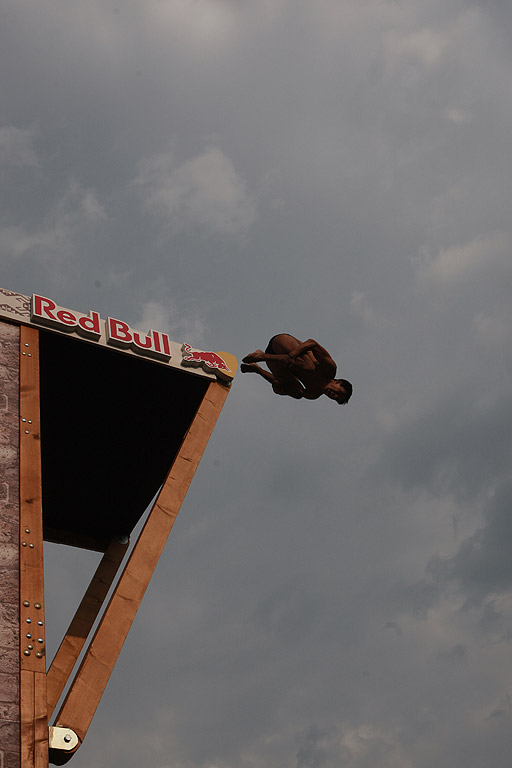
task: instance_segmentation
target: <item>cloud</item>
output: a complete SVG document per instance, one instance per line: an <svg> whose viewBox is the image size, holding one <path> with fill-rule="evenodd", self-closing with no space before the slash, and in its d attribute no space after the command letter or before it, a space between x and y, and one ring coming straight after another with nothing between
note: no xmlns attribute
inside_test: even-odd
<svg viewBox="0 0 512 768"><path fill-rule="evenodd" d="M453 554L447 556L436 554L427 562L425 578L412 585L400 589L400 602L404 611L425 622L431 610L446 600L450 611L477 609L479 632L496 642L510 642L512 635L512 482L505 479L498 483L496 489L488 493L488 503L482 502L482 511L483 522L469 535L464 537ZM454 660L465 658L468 649L456 643L448 656Z"/></svg>
<svg viewBox="0 0 512 768"><path fill-rule="evenodd" d="M431 257L427 250L423 250L421 261L418 271L418 278L423 284L439 288L451 286L466 278L475 278L490 267L509 259L512 243L510 232L498 232L490 235L478 237L463 245L452 246L445 249L441 249L436 256Z"/></svg>
<svg viewBox="0 0 512 768"><path fill-rule="evenodd" d="M221 49L236 39L239 28L239 10L236 3L207 0L198 0L192 5L184 0L177 0L171 3L153 2L149 5L150 12L153 16L157 26L171 32L182 41L186 40L189 45L200 47L204 51Z"/></svg>
<svg viewBox="0 0 512 768"><path fill-rule="evenodd" d="M512 482L505 482L500 485L486 512L486 524L478 529L470 536L464 540L453 557L444 558L437 556L430 561L428 569L436 582L443 584L451 582L456 583L464 596L466 607L480 607L490 597L506 593L512 589Z"/></svg>
<svg viewBox="0 0 512 768"><path fill-rule="evenodd" d="M11 124L0 127L0 167L14 167L21 168L25 167L32 168L39 166L39 162L33 146L36 133L34 129L25 129L17 128Z"/></svg>
<svg viewBox="0 0 512 768"><path fill-rule="evenodd" d="M386 478L399 482L406 490L419 489L435 499L447 495L473 509L508 473L512 456L512 397L508 387L494 391L489 385L485 371L475 371L471 383L465 380L446 388L433 402L423 404L414 412L404 417L384 444L379 462L379 470Z"/></svg>
<svg viewBox="0 0 512 768"><path fill-rule="evenodd" d="M463 661L467 660L468 653L468 649L465 645L461 643L456 643L447 654L447 658L451 661L455 663L459 663Z"/></svg>
<svg viewBox="0 0 512 768"><path fill-rule="evenodd" d="M421 67L425 73L440 67L446 57L455 55L459 52L464 56L471 40L475 38L480 30L479 22L480 18L479 12L476 8L464 9L451 19L442 18L442 24L437 20L430 24L421 18L423 9L415 3L409 13L398 18L385 31L383 36L388 70L393 71L399 66L404 64L415 64ZM448 14L452 11L448 6Z"/></svg>
<svg viewBox="0 0 512 768"><path fill-rule="evenodd" d="M476 341L485 351L495 353L498 351L502 354L510 358L510 340L512 336L512 308L509 306L495 308L488 312L478 312L473 319L473 325Z"/></svg>
<svg viewBox="0 0 512 768"><path fill-rule="evenodd" d="M385 628L388 629L393 630L397 636L401 636L402 634L402 630L399 624L395 622L390 622L390 621L385 623Z"/></svg>
<svg viewBox="0 0 512 768"><path fill-rule="evenodd" d="M350 308L353 314L361 319L364 325L368 328L374 328L379 327L380 324L372 307L366 297L366 293L354 290L351 297L350 304Z"/></svg>
<svg viewBox="0 0 512 768"><path fill-rule="evenodd" d="M140 161L140 173L133 183L136 187L144 209L163 223L163 229L173 233L185 230L200 230L207 233L234 235L245 232L255 220L256 210L245 184L237 174L231 161L218 148L211 146L202 153L178 166L171 150Z"/></svg>
<svg viewBox="0 0 512 768"><path fill-rule="evenodd" d="M382 728L367 723L343 728L333 726L329 728L310 725L299 735L296 768L338 768L342 765L346 768L373 768L377 765L383 768L412 768L413 764L400 742L400 735L396 730Z"/></svg>
<svg viewBox="0 0 512 768"><path fill-rule="evenodd" d="M383 444L381 458L382 477L389 483L397 482L412 495L414 506L418 509L418 498L433 500L431 510L448 531L448 515L454 515L457 523L451 542L446 536L437 543L438 553L425 558L426 566L425 578L401 591L401 601L405 611L422 620L427 619L433 607L447 601L454 612L461 607L477 610L480 617L476 631L498 638L507 638L508 629L503 616L511 616L510 606L500 605L497 598L510 598L512 591L512 484L509 479L512 456L512 401L508 379L500 375L494 377L481 366L474 366L469 375L438 390L436 401L420 405L396 421L393 431ZM508 316L505 310L498 310L489 317L477 316L476 331L494 342L490 355L499 351Z"/></svg>
<svg viewBox="0 0 512 768"><path fill-rule="evenodd" d="M327 765L329 758L328 751L332 751L332 742L334 741L338 747L337 729L323 729L313 726L309 726L301 735L298 748L296 768L320 768Z"/></svg>
<svg viewBox="0 0 512 768"><path fill-rule="evenodd" d="M164 301L150 300L143 304L141 314L138 320L134 323L134 327L144 331L151 329L167 332L174 341L188 341L196 344L201 344L205 334L205 323L201 314L197 309L187 310L181 308L174 300L168 299Z"/></svg>
<svg viewBox="0 0 512 768"><path fill-rule="evenodd" d="M399 61L405 59L413 60L418 62L428 69L432 68L439 63L449 44L449 37L446 31L424 27L407 34L396 32L389 33L387 37L387 52L390 62L395 65Z"/></svg>
<svg viewBox="0 0 512 768"><path fill-rule="evenodd" d="M473 116L470 111L460 108L453 106L444 109L444 115L448 121L456 125L464 125L472 122Z"/></svg>
<svg viewBox="0 0 512 768"><path fill-rule="evenodd" d="M256 4L235 2L231 0L197 0L192 5L185 0L175 0L171 3L153 2L149 3L147 13L151 18L155 28L154 34L163 36L167 43L170 35L185 53L192 51L199 54L202 60L230 55L247 40L247 30L250 29L251 36L268 26L275 25L286 11L289 5L288 0L262 0Z"/></svg>
<svg viewBox="0 0 512 768"><path fill-rule="evenodd" d="M39 228L29 231L25 226L15 225L6 225L0 228L0 254L5 258L20 258L28 256L46 259L58 259L70 257L79 249L82 237L87 233L94 230L98 224L106 219L106 214L93 189L84 189L77 181L72 181L55 205L47 215Z"/></svg>

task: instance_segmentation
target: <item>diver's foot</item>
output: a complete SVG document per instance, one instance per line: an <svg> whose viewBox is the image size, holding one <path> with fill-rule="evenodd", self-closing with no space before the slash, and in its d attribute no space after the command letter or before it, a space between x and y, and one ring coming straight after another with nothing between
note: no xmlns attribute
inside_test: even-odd
<svg viewBox="0 0 512 768"><path fill-rule="evenodd" d="M240 370L242 373L251 372L258 372L258 366L254 363L246 364L242 363L240 366Z"/></svg>
<svg viewBox="0 0 512 768"><path fill-rule="evenodd" d="M244 363L254 363L262 361L265 353L259 349L254 352L244 357L243 360Z"/></svg>

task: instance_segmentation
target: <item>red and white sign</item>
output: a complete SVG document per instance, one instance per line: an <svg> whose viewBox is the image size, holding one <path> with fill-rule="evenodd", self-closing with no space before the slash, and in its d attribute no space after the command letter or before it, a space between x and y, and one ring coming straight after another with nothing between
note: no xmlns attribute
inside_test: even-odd
<svg viewBox="0 0 512 768"><path fill-rule="evenodd" d="M149 330L146 334L130 327L128 323L116 318L109 317L104 321L97 311L91 310L87 315L59 306L54 300L35 293L31 297L11 291L0 289L0 317L14 322L44 326L54 331L79 336L85 341L103 346L109 346L125 353L141 355L150 358L155 362L180 369L187 368L196 375L209 378L217 377L228 383L234 377L238 364L236 358L229 353L198 350L187 343L181 344L170 340L167 334L161 331Z"/></svg>
<svg viewBox="0 0 512 768"><path fill-rule="evenodd" d="M101 319L99 313L91 310L88 316L83 315L58 307L54 301L48 298L34 294L31 301L31 320L63 331L73 331L90 339L99 340L102 334L101 325ZM121 349L131 349L139 354L150 356L168 361L171 357L171 350L170 339L166 333L150 330L148 334L143 334L133 329L123 321L109 317L105 323L106 343Z"/></svg>
<svg viewBox="0 0 512 768"><path fill-rule="evenodd" d="M151 330L147 335L131 329L127 324L122 321L109 317L106 323L106 337L107 343L120 348L132 347L138 353L168 360L171 358L170 340L167 334Z"/></svg>
<svg viewBox="0 0 512 768"><path fill-rule="evenodd" d="M101 337L100 317L97 312L91 311L88 316L78 315L70 311L59 308L52 300L33 293L31 304L31 311L30 316L32 321L49 326L57 327L61 330L70 331L74 331L89 338L98 339Z"/></svg>

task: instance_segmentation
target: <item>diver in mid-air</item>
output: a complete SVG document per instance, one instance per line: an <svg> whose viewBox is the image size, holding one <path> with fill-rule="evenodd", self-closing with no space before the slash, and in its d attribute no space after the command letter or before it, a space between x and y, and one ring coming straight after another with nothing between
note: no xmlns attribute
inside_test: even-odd
<svg viewBox="0 0 512 768"><path fill-rule="evenodd" d="M351 397L353 389L351 383L344 379L336 379L336 364L327 351L317 341L310 339L305 342L301 342L290 334L278 334L271 339L265 351L259 349L243 358L243 362L240 369L243 373L251 372L256 373L268 381L276 394L289 396L294 398L314 400L325 395L339 404L346 404ZM265 362L270 372L258 365L259 362Z"/></svg>

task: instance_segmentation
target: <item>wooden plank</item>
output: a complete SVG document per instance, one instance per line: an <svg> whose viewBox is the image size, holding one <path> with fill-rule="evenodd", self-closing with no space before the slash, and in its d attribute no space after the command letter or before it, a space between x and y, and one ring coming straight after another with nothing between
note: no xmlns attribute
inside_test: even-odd
<svg viewBox="0 0 512 768"><path fill-rule="evenodd" d="M29 670L21 670L20 677L20 726L21 748L21 764L22 768L31 768L34 764L35 742L35 675L33 671Z"/></svg>
<svg viewBox="0 0 512 768"><path fill-rule="evenodd" d="M116 587L109 603L56 720L55 725L72 728L82 742L86 733L148 584L176 518L182 503L229 391L219 383L211 383L202 401L142 531Z"/></svg>
<svg viewBox="0 0 512 768"><path fill-rule="evenodd" d="M49 756L48 757L49 743L48 716L46 693L47 688L46 679L46 672L34 672L34 753L34 759L35 768L48 768Z"/></svg>
<svg viewBox="0 0 512 768"><path fill-rule="evenodd" d="M21 753L21 768L48 768L48 723L46 699L46 673L29 670L22 670L20 680L22 695L20 699Z"/></svg>
<svg viewBox="0 0 512 768"><path fill-rule="evenodd" d="M20 684L21 742L22 768L48 768L48 727L46 693L45 639L44 628L44 581L40 431L39 356L39 334L37 329L22 326L20 330L20 551Z"/></svg>
<svg viewBox="0 0 512 768"><path fill-rule="evenodd" d="M124 542L114 539L104 554L95 573L48 671L47 682L48 716L51 716L66 685L94 623L99 613L120 566L128 547L128 539Z"/></svg>
<svg viewBox="0 0 512 768"><path fill-rule="evenodd" d="M40 434L38 330L22 326L20 336L20 632L22 668L45 672L44 649L44 579Z"/></svg>

